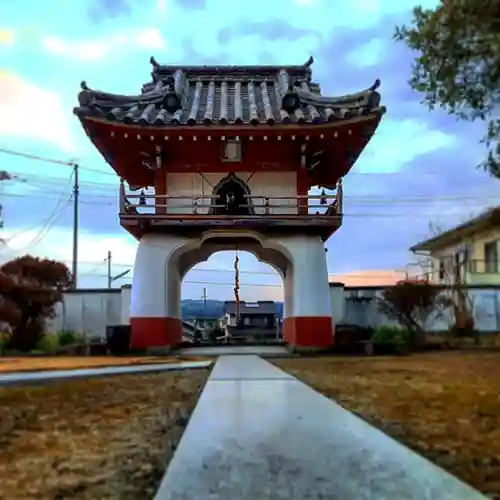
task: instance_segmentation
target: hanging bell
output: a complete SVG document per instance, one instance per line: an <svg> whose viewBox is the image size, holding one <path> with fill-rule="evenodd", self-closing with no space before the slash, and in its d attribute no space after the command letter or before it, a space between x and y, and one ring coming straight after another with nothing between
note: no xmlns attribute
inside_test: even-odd
<svg viewBox="0 0 500 500"><path fill-rule="evenodd" d="M145 190L141 190L141 192L139 198L139 205L143 206L146 205L146 197L144 191Z"/></svg>
<svg viewBox="0 0 500 500"><path fill-rule="evenodd" d="M325 190L323 189L320 195L320 205L326 205L327 203L327 196Z"/></svg>

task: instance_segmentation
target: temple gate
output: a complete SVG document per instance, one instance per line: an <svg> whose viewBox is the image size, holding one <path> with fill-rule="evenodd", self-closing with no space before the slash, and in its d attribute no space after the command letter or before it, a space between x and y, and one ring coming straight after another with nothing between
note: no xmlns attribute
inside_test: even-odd
<svg viewBox="0 0 500 500"><path fill-rule="evenodd" d="M285 300L283 332L285 341L294 349L322 349L333 345L334 334L324 242L342 225L342 177L347 174L375 131L386 109L380 105L379 81L364 91L341 97L321 97L319 85L312 81L311 59L299 66L162 66L152 58L152 81L144 85L140 94L129 96L91 90L83 81L78 107L74 110L90 139L121 179L119 214L121 225L139 240L134 269L131 303L132 348L140 348L178 345L182 338L180 295L182 279L190 269L220 250L246 250L278 271L284 282ZM313 186L322 190L317 196L309 194ZM148 188L154 188L154 194L147 194Z"/></svg>

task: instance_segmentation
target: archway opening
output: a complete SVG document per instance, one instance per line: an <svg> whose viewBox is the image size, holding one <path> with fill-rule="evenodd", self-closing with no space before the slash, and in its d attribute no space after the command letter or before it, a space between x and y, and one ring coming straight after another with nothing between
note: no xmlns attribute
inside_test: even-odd
<svg viewBox="0 0 500 500"><path fill-rule="evenodd" d="M214 215L229 215L233 216L240 215L254 215L254 210L251 198L251 194L250 190L245 182L234 174L230 174L219 182L213 189L213 204L217 206L211 208L210 212Z"/></svg>
<svg viewBox="0 0 500 500"><path fill-rule="evenodd" d="M196 343L208 345L226 345L243 344L248 345L283 344L284 286L282 277L272 265L259 261L252 251L242 251L243 240L238 242L239 250L234 250L234 241L218 239L204 255L197 258L195 263L183 277L181 289L181 313L184 322L192 323L197 330ZM224 251L224 247L233 249ZM234 264L237 259L237 271Z"/></svg>

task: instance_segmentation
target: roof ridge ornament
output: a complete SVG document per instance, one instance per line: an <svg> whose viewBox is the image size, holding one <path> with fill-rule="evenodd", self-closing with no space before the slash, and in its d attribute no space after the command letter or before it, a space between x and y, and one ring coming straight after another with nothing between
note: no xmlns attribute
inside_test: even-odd
<svg viewBox="0 0 500 500"><path fill-rule="evenodd" d="M379 88L381 84L381 81L378 77L369 89L370 91L374 91L378 89Z"/></svg>
<svg viewBox="0 0 500 500"><path fill-rule="evenodd" d="M311 67L314 62L314 59L312 55L311 55L304 65L303 66L307 68Z"/></svg>
<svg viewBox="0 0 500 500"><path fill-rule="evenodd" d="M161 66L160 65L152 55L150 58L150 64L154 67L152 68L157 69Z"/></svg>

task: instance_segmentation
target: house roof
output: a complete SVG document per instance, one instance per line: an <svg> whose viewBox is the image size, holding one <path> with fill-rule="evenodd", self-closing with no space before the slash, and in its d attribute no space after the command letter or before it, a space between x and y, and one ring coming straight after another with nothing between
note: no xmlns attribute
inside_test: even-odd
<svg viewBox="0 0 500 500"><path fill-rule="evenodd" d="M139 95L122 95L103 92L89 88L84 81L81 85L82 89L78 96L79 104L73 111L81 120L90 117L103 119L107 121L133 125L163 127L183 125L207 126L213 124L227 125L262 124L320 124L367 115L381 115L386 111L380 104L380 94L376 91L380 84L379 79L370 87L360 92L339 97L325 97L320 95L319 85L311 82L312 57L304 65L283 67L279 66L172 66L160 65L151 57L153 67L152 82L144 85Z"/></svg>
<svg viewBox="0 0 500 500"><path fill-rule="evenodd" d="M240 315L252 315L273 314L277 314L278 312L277 304L272 301L259 301L254 303L248 302L240 302L239 307L239 311ZM224 304L224 309L226 314L236 314L237 310L237 305L236 301L226 301Z"/></svg>
<svg viewBox="0 0 500 500"><path fill-rule="evenodd" d="M422 241L410 248L411 252L426 251L430 251L452 245L476 233L496 227L500 227L500 207L495 207L490 209L478 216L470 220L427 240Z"/></svg>

